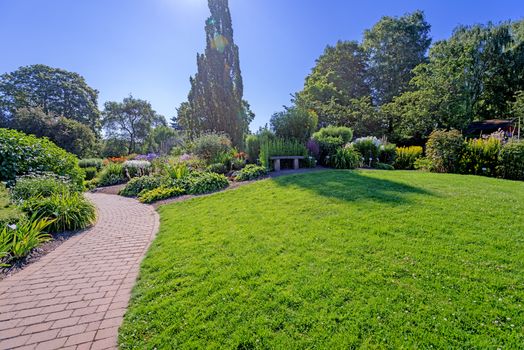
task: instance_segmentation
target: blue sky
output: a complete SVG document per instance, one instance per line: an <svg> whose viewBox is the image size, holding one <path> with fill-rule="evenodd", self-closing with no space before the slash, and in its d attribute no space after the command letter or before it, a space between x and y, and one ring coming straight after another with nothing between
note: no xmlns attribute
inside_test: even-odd
<svg viewBox="0 0 524 350"><path fill-rule="evenodd" d="M120 100L131 93L136 97L149 100L157 111L169 118L176 114L176 107L186 99L189 88L189 76L196 72L196 52L202 52L205 46L204 22L209 14L205 0L0 0L0 31L2 38L0 57L0 73L12 71L23 65L40 63L77 72L85 77L89 85L100 91L99 105L108 100ZM340 40L361 40L363 31L385 15L397 16L419 9L423 10L432 26L432 36L436 40L448 37L456 25L521 19L524 15L524 0L477 1L455 0L396 0L353 1L349 0L230 0L236 42L240 49L240 57L245 87L245 97L251 104L257 117L251 126L252 131L267 123L272 113L289 104L290 94L300 90L316 59L328 44L333 44Z"/></svg>

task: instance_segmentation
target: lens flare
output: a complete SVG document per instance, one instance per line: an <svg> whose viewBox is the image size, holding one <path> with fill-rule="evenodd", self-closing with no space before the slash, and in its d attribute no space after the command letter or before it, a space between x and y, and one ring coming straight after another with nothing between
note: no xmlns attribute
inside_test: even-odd
<svg viewBox="0 0 524 350"><path fill-rule="evenodd" d="M220 34L215 34L211 44L213 48L222 53L223 53L228 44L229 44L227 38Z"/></svg>

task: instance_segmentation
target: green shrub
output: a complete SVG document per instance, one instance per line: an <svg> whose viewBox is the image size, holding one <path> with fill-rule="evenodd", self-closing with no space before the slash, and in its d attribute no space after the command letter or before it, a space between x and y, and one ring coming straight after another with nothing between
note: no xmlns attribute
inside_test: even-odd
<svg viewBox="0 0 524 350"><path fill-rule="evenodd" d="M426 148L426 155L432 164L432 171L443 173L455 173L459 171L461 158L464 147L464 140L462 134L456 130L447 131L437 130L431 133L428 140Z"/></svg>
<svg viewBox="0 0 524 350"><path fill-rule="evenodd" d="M462 151L460 163L460 172L466 174L482 175L491 176L496 176L496 173L499 159L499 155L502 145L501 140L494 138L489 138L487 139L470 139L465 142L464 147Z"/></svg>
<svg viewBox="0 0 524 350"><path fill-rule="evenodd" d="M410 146L408 147L400 147L396 148L396 157L394 165L396 169L401 169L410 170L414 169L414 165L416 160L422 157L423 153L423 148L419 146Z"/></svg>
<svg viewBox="0 0 524 350"><path fill-rule="evenodd" d="M246 138L245 142L246 146L246 152L248 156L248 160L253 163L256 163L258 159L260 154L261 138L259 135L248 135Z"/></svg>
<svg viewBox="0 0 524 350"><path fill-rule="evenodd" d="M91 225L95 221L96 217L95 207L80 193L74 192L64 192L59 194L54 194L48 197L33 197L23 202L21 206L22 210L32 217L46 218L54 220L49 227L49 231L55 233L78 230L83 229Z"/></svg>
<svg viewBox="0 0 524 350"><path fill-rule="evenodd" d="M83 159L79 160L78 165L79 163L80 168L86 169L87 168L96 168L98 172L99 171L102 169L103 165L103 159L92 158L90 159Z"/></svg>
<svg viewBox="0 0 524 350"><path fill-rule="evenodd" d="M243 169L235 173L235 180L238 181L245 181L254 180L262 177L267 175L267 171L265 167L259 166L253 164L249 164Z"/></svg>
<svg viewBox="0 0 524 350"><path fill-rule="evenodd" d="M502 148L499 157L499 166L498 171L501 177L506 179L519 180L524 180L524 141L514 141L507 142Z"/></svg>
<svg viewBox="0 0 524 350"><path fill-rule="evenodd" d="M394 164L396 157L396 144L387 143L382 145L379 148L379 157L378 155L379 162L390 165Z"/></svg>
<svg viewBox="0 0 524 350"><path fill-rule="evenodd" d="M35 248L41 244L52 239L52 237L44 231L53 224L53 220L42 218L44 219L40 219L36 216L34 216L30 219L22 220L12 227L6 225L0 228L0 249L4 254L3 260L19 259L26 256Z"/></svg>
<svg viewBox="0 0 524 350"><path fill-rule="evenodd" d="M40 172L51 172L61 176L65 176L69 178L74 185L81 189L83 184L84 176L83 170L79 167L77 157L60 148L46 138L38 138L32 135L28 135L14 130L0 128L0 181L5 181L13 183L17 177L31 173Z"/></svg>
<svg viewBox="0 0 524 350"><path fill-rule="evenodd" d="M96 179L98 186L110 186L119 184L123 183L127 180L124 175L124 169L122 164L116 163L109 163L101 170Z"/></svg>
<svg viewBox="0 0 524 350"><path fill-rule="evenodd" d="M292 140L275 139L262 143L261 148L260 157L261 165L269 169L270 165L270 158L276 156L307 156L307 150L305 145L299 142Z"/></svg>
<svg viewBox="0 0 524 350"><path fill-rule="evenodd" d="M85 176L85 180L88 181L94 179L97 175L98 171L96 167L87 167L89 168L84 168Z"/></svg>
<svg viewBox="0 0 524 350"><path fill-rule="evenodd" d="M375 137L363 137L355 140L352 144L355 149L361 154L364 159L364 165L372 166L379 161L380 148L382 145L381 141Z"/></svg>
<svg viewBox="0 0 524 350"><path fill-rule="evenodd" d="M166 182L164 177L151 175L149 176L138 177L129 181L123 189L119 193L120 195L128 197L135 197L145 190L150 191L160 187Z"/></svg>
<svg viewBox="0 0 524 350"><path fill-rule="evenodd" d="M419 157L421 158L417 158L414 163L414 169L424 171L433 171L433 165L432 160L426 157Z"/></svg>
<svg viewBox="0 0 524 350"><path fill-rule="evenodd" d="M211 172L219 174L225 174L228 172L228 168L224 164L220 163L215 163L217 164L212 164L208 166L206 170L209 172Z"/></svg>
<svg viewBox="0 0 524 350"><path fill-rule="evenodd" d="M165 163L161 172L161 173L166 175L172 179L175 180L181 179L186 177L190 175L190 169L186 162L176 162L174 163Z"/></svg>
<svg viewBox="0 0 524 350"><path fill-rule="evenodd" d="M178 187L160 187L152 190L147 190L140 193L139 197L139 201L143 203L152 203L157 201L171 198L179 196L185 194L185 189Z"/></svg>
<svg viewBox="0 0 524 350"><path fill-rule="evenodd" d="M329 126L319 130L319 131L313 134L312 138L317 144L319 149L318 152L318 158L323 165L328 165L329 161L329 157L333 156L337 151L339 149L349 142L350 142L353 136L353 132L350 128Z"/></svg>
<svg viewBox="0 0 524 350"><path fill-rule="evenodd" d="M339 169L354 169L360 166L362 161L362 156L355 148L351 146L346 146L348 147L343 147L338 149L329 159L329 165L334 168Z"/></svg>
<svg viewBox="0 0 524 350"><path fill-rule="evenodd" d="M230 152L232 148L232 144L230 139L224 134L220 133L209 133L202 135L193 141L192 152L199 157L203 159L210 165L221 153L225 153Z"/></svg>
<svg viewBox="0 0 524 350"><path fill-rule="evenodd" d="M353 132L351 128L343 127L328 126L321 129L313 134L312 138L318 141L327 138L331 137L336 138L340 138L344 144L348 143L352 140L353 136Z"/></svg>
<svg viewBox="0 0 524 350"><path fill-rule="evenodd" d="M196 195L214 192L221 190L225 188L229 185L227 178L223 175L214 173L204 172L193 172L188 176L179 180L174 180L174 187L179 187L184 189L187 193L191 194Z"/></svg>
<svg viewBox="0 0 524 350"><path fill-rule="evenodd" d="M16 185L11 190L12 197L16 200L27 200L33 197L48 197L54 194L58 194L71 191L71 186L66 178L56 176L55 174L51 174L36 175L27 175L17 179Z"/></svg>
<svg viewBox="0 0 524 350"><path fill-rule="evenodd" d="M375 169L384 170L394 170L395 168L390 164L378 162L374 166Z"/></svg>

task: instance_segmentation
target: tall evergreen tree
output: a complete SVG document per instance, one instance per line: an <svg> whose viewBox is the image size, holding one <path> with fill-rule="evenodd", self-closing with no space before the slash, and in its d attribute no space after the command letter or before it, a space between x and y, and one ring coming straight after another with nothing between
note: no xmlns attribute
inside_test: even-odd
<svg viewBox="0 0 524 350"><path fill-rule="evenodd" d="M234 43L231 17L228 5L228 0L208 0L211 16L207 19L205 28L207 45L204 54L197 54L197 72L195 76L190 78L191 88L188 97L188 103L184 102L178 110L178 114L176 122L193 137L208 131L224 132L229 136L234 144L238 146L242 144L244 136L248 131L248 127L254 116L249 108L249 104L243 100L243 84L239 60L239 49Z"/></svg>

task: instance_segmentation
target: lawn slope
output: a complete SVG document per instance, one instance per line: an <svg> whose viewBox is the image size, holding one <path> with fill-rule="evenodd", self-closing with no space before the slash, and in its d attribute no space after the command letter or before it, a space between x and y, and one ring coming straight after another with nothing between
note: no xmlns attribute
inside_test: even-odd
<svg viewBox="0 0 524 350"><path fill-rule="evenodd" d="M119 339L122 348L163 349L267 349L430 348L519 348L524 342L524 183L470 176L394 171L325 171L261 181L238 189L161 207L161 230L145 259Z"/></svg>

